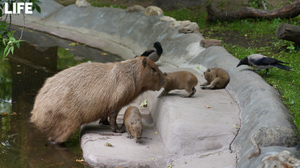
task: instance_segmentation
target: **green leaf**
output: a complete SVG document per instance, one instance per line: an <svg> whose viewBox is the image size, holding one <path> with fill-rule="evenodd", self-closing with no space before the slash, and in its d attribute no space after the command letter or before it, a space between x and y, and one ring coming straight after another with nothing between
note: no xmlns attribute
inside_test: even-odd
<svg viewBox="0 0 300 168"><path fill-rule="evenodd" d="M40 6L36 5L36 10L40 13L41 13L41 9Z"/></svg>
<svg viewBox="0 0 300 168"><path fill-rule="evenodd" d="M19 49L20 47L20 42L17 42L16 45Z"/></svg>

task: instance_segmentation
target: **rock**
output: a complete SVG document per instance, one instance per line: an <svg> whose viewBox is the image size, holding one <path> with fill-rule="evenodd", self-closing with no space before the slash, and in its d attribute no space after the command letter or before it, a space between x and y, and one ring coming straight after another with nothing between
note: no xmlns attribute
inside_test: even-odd
<svg viewBox="0 0 300 168"><path fill-rule="evenodd" d="M169 16L164 16L160 18L160 21L166 22L170 21L174 21L173 22L177 20Z"/></svg>
<svg viewBox="0 0 300 168"><path fill-rule="evenodd" d="M179 33L184 33L185 34L189 33L200 32L199 29L199 27L197 23L193 22L192 23L179 29Z"/></svg>
<svg viewBox="0 0 300 168"><path fill-rule="evenodd" d="M199 32L199 27L197 23L189 21L190 20L185 20L187 21L175 21L169 26L172 28L174 28L179 27L178 33L179 31L179 33L183 33L185 34L190 33Z"/></svg>
<svg viewBox="0 0 300 168"><path fill-rule="evenodd" d="M146 9L142 6L138 5L132 5L134 6L129 6L128 9L127 7L125 11L128 12L133 12L142 11Z"/></svg>
<svg viewBox="0 0 300 168"><path fill-rule="evenodd" d="M270 127L272 126L268 127L263 127L256 131L255 131L251 137L251 141L254 148L253 152L250 154L248 158L250 159L259 155L260 155L260 147L277 146L281 146L292 147L296 145L298 140L295 131L291 128L284 127L280 126L276 126Z"/></svg>
<svg viewBox="0 0 300 168"><path fill-rule="evenodd" d="M271 155L264 158L263 159L259 168L286 168L284 167L293 168L299 168L300 166L300 160L298 159L294 156L288 151L282 151L282 152Z"/></svg>
<svg viewBox="0 0 300 168"><path fill-rule="evenodd" d="M85 7L90 6L92 5L85 0L77 0L75 4L77 7Z"/></svg>
<svg viewBox="0 0 300 168"><path fill-rule="evenodd" d="M211 46L222 46L222 44L221 40L211 39L203 39L202 41L201 39L200 45L205 48L207 48Z"/></svg>
<svg viewBox="0 0 300 168"><path fill-rule="evenodd" d="M191 24L192 23L188 20L184 21L175 21L169 26L172 28L181 27L185 27Z"/></svg>
<svg viewBox="0 0 300 168"><path fill-rule="evenodd" d="M154 15L160 15L164 14L161 8L154 6L148 6L145 10L144 14L147 16Z"/></svg>

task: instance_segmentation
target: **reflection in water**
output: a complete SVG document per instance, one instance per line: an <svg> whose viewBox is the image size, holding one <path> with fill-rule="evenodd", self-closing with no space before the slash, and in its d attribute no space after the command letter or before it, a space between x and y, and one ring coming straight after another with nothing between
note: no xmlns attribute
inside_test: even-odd
<svg viewBox="0 0 300 168"><path fill-rule="evenodd" d="M105 62L121 60L116 56L112 56L101 51L83 46L69 46L72 42L56 38L52 36L27 30L24 34L24 39L30 43L23 42L19 50L15 50L14 55L10 55L9 58L0 63L0 121L1 125L0 134L0 146L1 150L0 157L0 167L20 167L24 168L29 167L37 168L42 167L84 167L82 164L75 161L82 158L79 142L78 133L72 136L67 142L68 150L59 150L47 144L47 138L29 122L30 115L36 94L43 84L45 79L53 75L61 69L76 65L79 61L74 61L72 53L78 56ZM55 46L59 43L60 47ZM87 61L85 58L80 60ZM87 52L88 56L85 55Z"/></svg>

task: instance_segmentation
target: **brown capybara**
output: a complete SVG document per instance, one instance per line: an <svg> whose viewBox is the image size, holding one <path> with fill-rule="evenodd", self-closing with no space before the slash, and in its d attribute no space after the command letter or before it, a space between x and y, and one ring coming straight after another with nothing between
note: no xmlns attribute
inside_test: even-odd
<svg viewBox="0 0 300 168"><path fill-rule="evenodd" d="M207 81L201 85L200 85L202 89L221 89L226 87L230 80L230 78L227 72L223 69L214 67L214 68L207 69L204 73L204 76Z"/></svg>
<svg viewBox="0 0 300 168"><path fill-rule="evenodd" d="M143 131L143 127L141 114L138 108L134 106L131 106L127 108L124 115L123 120L122 130L127 131L128 133L128 138L133 139L131 138L135 138L136 142L136 143L140 143L140 141Z"/></svg>
<svg viewBox="0 0 300 168"><path fill-rule="evenodd" d="M165 74L166 76L165 80L164 89L160 95L157 97L160 97L168 94L171 90L180 89L185 89L188 93L188 95L181 97L190 97L194 95L196 91L195 87L198 83L198 80L196 76L190 72L186 71L179 71L175 72Z"/></svg>
<svg viewBox="0 0 300 168"><path fill-rule="evenodd" d="M143 57L139 57L134 59L113 63L83 63L60 72L48 79L40 90L36 98L32 112L31 121L36 125L38 129L45 133L48 137L49 141L54 144L59 144L66 141L72 133L73 133L83 124L95 121L101 118L109 118L111 127L114 132L120 132L116 122L116 118L121 108L128 104L140 94L148 90L160 90L164 83L165 76L149 58Z"/></svg>

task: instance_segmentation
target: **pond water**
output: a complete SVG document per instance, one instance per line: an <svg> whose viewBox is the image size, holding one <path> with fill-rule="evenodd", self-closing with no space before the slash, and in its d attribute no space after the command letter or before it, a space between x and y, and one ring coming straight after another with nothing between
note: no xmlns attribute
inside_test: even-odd
<svg viewBox="0 0 300 168"><path fill-rule="evenodd" d="M43 84L46 79L62 69L70 67L82 62L90 61L105 62L113 62L123 60L119 57L100 50L88 47L72 41L61 39L51 35L27 29L25 29L22 39L26 41L21 43L20 49L15 48L14 54L0 62L0 122L1 126L0 133L0 167L7 167L11 168L16 167L20 168L61 167L63 168L68 167L90 167L81 161L82 157L80 146L78 133L74 134L66 143L68 150L61 150L57 149L47 143L47 137L35 128L33 124L29 122L30 115L36 94ZM17 27L12 28L16 30L15 35L18 39L20 35L21 29Z"/></svg>

